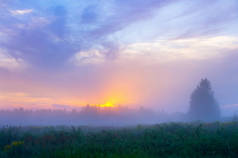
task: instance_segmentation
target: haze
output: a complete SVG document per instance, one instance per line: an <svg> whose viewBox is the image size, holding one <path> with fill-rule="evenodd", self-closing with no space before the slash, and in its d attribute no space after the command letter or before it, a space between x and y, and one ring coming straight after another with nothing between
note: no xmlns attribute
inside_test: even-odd
<svg viewBox="0 0 238 158"><path fill-rule="evenodd" d="M237 71L238 63L238 0L232 0L227 1L221 0L206 1L202 0L152 0L148 1L140 0L81 0L77 1L61 0L53 0L49 1L41 0L34 1L8 0L0 0L0 110L10 110L22 108L29 110L40 110L44 109L59 110L67 110L80 109L87 105L100 105L109 103L114 105L118 105L135 110L142 107L157 112L157 116L162 111L169 115L171 113L187 113L189 106L189 100L192 92L202 78L208 78L211 82L217 100L224 116L232 116L238 112L238 75ZM151 123L162 120L154 119ZM90 116L95 119L99 117Z"/></svg>

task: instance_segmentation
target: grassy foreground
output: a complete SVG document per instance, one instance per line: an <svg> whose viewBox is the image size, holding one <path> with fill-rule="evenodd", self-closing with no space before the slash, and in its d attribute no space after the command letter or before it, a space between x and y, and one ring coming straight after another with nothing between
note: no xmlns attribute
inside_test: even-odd
<svg viewBox="0 0 238 158"><path fill-rule="evenodd" d="M148 157L155 158L161 157L170 158L193 158L200 157L205 158L209 157L228 158L238 158L238 125L235 121L231 123L194 124L171 123L169 124L163 124L151 126L142 126L123 128L111 128L63 127L4 127L0 129L0 158L150 158Z"/></svg>

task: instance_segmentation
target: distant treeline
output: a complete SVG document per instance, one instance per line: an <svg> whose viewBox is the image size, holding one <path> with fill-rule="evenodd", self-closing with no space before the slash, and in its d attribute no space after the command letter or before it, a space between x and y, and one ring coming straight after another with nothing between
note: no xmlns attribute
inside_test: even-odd
<svg viewBox="0 0 238 158"><path fill-rule="evenodd" d="M119 126L141 124L153 124L162 122L173 121L185 121L185 114L176 114L170 115L166 113L162 112L155 112L141 108L139 109L131 109L124 107L117 107L116 109L106 108L101 108L93 106L86 106L79 110L30 110L19 109L11 110L4 110L0 111L0 126L9 125L20 125L18 126L34 125L79 125L114 126Z"/></svg>

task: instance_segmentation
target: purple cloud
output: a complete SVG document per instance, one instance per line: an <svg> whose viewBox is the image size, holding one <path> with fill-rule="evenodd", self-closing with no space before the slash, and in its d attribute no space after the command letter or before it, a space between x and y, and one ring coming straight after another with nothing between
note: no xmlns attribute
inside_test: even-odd
<svg viewBox="0 0 238 158"><path fill-rule="evenodd" d="M148 1L140 0L118 0L99 3L96 1L71 2L69 5L66 1L48 2L42 0L36 1L23 1L18 0L10 1L5 1L1 0L0 11L0 33L6 34L8 39L4 40L0 40L0 47L7 50L10 55L17 58L21 58L31 65L35 68L39 68L45 70L56 69L60 69L66 66L67 62L75 53L93 48L99 45L104 48L103 52L108 60L116 59L119 48L118 42L110 37L117 32L120 31L137 22L154 17L161 10L172 5L182 4L186 9L187 0L152 0ZM202 0L195 2L191 2L191 8L187 6L186 12L173 18L177 20L188 17L188 25L186 24L183 31L177 33L179 38L190 37L196 35L205 35L221 31L224 24L237 18L237 13L233 11L237 8L226 7L220 11L219 9L223 3L217 0L208 3ZM14 15L10 12L23 10L33 10L25 15ZM212 12L207 10L213 6L216 10ZM84 6L81 8L76 8L72 6ZM165 34L170 34L170 32L164 31Z"/></svg>

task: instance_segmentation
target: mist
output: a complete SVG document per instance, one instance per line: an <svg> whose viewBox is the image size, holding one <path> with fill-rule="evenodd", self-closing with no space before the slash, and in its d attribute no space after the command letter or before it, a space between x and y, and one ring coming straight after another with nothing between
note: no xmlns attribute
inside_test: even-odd
<svg viewBox="0 0 238 158"><path fill-rule="evenodd" d="M182 114L176 114L171 115L164 112L155 111L147 109L142 108L136 109L129 109L128 107L106 108L102 108L90 106L86 106L80 110L38 110L34 111L21 109L9 110L4 110L0 111L0 125L3 126L61 126L59 125L66 126L116 126L135 126L140 124L143 125L155 124L164 122L179 121L185 121L185 116Z"/></svg>
<svg viewBox="0 0 238 158"><path fill-rule="evenodd" d="M72 124L87 124L86 118L105 121L107 117L121 124L153 123L167 121L183 121L184 115L186 116L190 107L190 96L201 79L208 78L211 83L217 103L221 111L222 117L233 117L238 111L237 85L238 87L237 62L238 41L237 34L237 1L224 2L217 0L208 4L215 9L212 14L208 6L201 1L191 2L187 0L177 1L155 1L147 2L136 0L129 2L117 0L100 3L96 1L68 2L64 0L53 3L44 1L34 2L22 2L18 1L10 2L0 1L0 29L0 107L2 120L13 124L14 112L18 116L29 116L20 122L40 123L42 111L45 111L42 124L52 120L51 124L70 124L70 120L74 120ZM89 117L81 110L87 105L95 106L109 103L117 106L126 107L116 112L111 112L106 114L96 113ZM15 125L21 119L15 118ZM77 114L70 113L76 108ZM63 122L57 121L64 117ZM90 124L98 124L92 121Z"/></svg>
<svg viewBox="0 0 238 158"><path fill-rule="evenodd" d="M190 96L201 78L205 76L211 79L212 86L222 114L222 120L231 120L237 113L237 108L235 100L232 105L227 105L226 100L230 100L236 99L231 96L223 95L230 92L226 81L219 78L227 69L218 73L211 73L214 67L219 66L220 62L214 61L212 65L209 59L209 64L206 62L196 61L178 62L173 66L169 64L147 64L138 62L136 63L129 62L125 63L110 63L94 67L88 67L87 71L81 70L76 70L65 73L59 72L52 76L47 73L44 75L14 74L14 80L1 80L1 89L9 92L7 93L2 93L1 99L0 125L32 126L37 125L45 126L52 125L62 125L109 126L119 126L143 124L153 124L165 122L187 122L191 121L187 116L189 109L189 104ZM117 108L102 109L96 106L108 102L118 106ZM91 105L91 108L87 107L86 105ZM234 89L231 84L230 89ZM228 90L225 94L223 90ZM28 83L27 86L22 83ZM14 93L20 91L23 93ZM14 82L17 78L18 82Z"/></svg>

